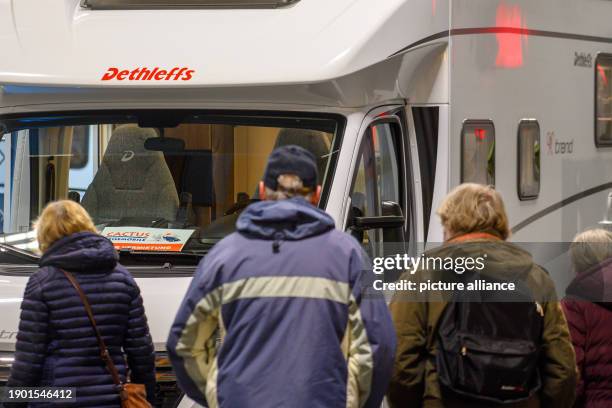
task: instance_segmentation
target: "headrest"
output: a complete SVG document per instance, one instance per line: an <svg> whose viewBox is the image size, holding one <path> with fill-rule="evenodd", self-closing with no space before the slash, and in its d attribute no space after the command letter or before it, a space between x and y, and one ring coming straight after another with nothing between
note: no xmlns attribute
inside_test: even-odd
<svg viewBox="0 0 612 408"><path fill-rule="evenodd" d="M284 128L279 131L274 148L290 145L300 146L314 155L317 164L318 176L318 183L324 175L330 149L329 139L325 133L320 131L306 129Z"/></svg>
<svg viewBox="0 0 612 408"><path fill-rule="evenodd" d="M148 173L156 166L166 166L163 153L156 151L150 151L145 149L144 144L148 138L157 137L157 132L152 128L143 128L133 125L123 125L114 129L103 158L103 163L107 168L111 175L114 187L120 189L132 190L141 188Z"/></svg>

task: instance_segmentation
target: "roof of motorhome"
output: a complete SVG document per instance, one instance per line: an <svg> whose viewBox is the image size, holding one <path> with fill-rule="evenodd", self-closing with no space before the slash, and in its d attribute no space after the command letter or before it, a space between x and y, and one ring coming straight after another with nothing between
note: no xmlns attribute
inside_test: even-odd
<svg viewBox="0 0 612 408"><path fill-rule="evenodd" d="M146 87L207 86L309 83L340 77L383 60L415 38L422 38L433 32L447 29L448 19L443 12L432 17L429 0L387 0L374 3L370 0L303 0L286 7L273 9L125 10L90 10L81 7L78 0L62 0L50 2L0 0L0 34L3 56L0 65L0 83L63 86L142 86ZM131 79L102 81L102 77L111 67L130 72L145 68L151 71L157 68L168 72L175 67L193 70L188 81L185 69L179 77L176 69L172 75L142 76L136 81L137 73ZM408 24L406 19L422 8L427 15L428 24Z"/></svg>
<svg viewBox="0 0 612 408"><path fill-rule="evenodd" d="M299 0L286 7L262 9L110 10L91 10L81 7L80 0L39 1L35 0L0 0L0 35L2 46L0 65L0 107L67 102L78 103L93 101L137 101L168 100L292 103L357 107L400 98L409 98L401 87L429 78L423 72L448 65L440 62L448 38L457 35L494 35L504 33L612 43L612 25L608 24L612 2L585 0L515 0L511 3L501 0ZM443 91L437 103L447 101ZM426 57L429 65L420 63Z"/></svg>
<svg viewBox="0 0 612 408"><path fill-rule="evenodd" d="M612 38L612 27L608 23L612 2L577 0L516 0L512 2L483 0L301 0L286 7L264 9L102 10L91 10L81 7L80 0L39 1L35 0L0 0L0 37L2 41L2 59L0 63L0 83L48 85L105 86L228 86L319 82L344 76L384 60L408 46L449 34L449 29L476 30L491 28L520 28ZM112 67L130 72L140 68L166 70L185 67L194 71L188 81L185 75L159 75L160 80L102 80L103 75Z"/></svg>

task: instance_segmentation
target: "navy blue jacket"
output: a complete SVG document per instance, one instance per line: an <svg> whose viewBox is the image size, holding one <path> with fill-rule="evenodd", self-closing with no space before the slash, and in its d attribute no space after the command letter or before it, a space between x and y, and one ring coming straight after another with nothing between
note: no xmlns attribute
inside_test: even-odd
<svg viewBox="0 0 612 408"><path fill-rule="evenodd" d="M121 404L111 377L101 358L96 338L77 292L60 270L64 269L73 273L83 289L92 307L96 322L123 380L126 374L125 354L131 373L132 382L146 384L148 397L152 400L155 388L154 349L138 286L127 270L117 263L117 254L110 241L94 233L80 232L63 238L57 241L45 252L40 261L40 269L30 277L25 290L17 340L15 358L8 383L10 387L32 386L75 387L77 402L65 405L71 407L99 407L118 408Z"/></svg>
<svg viewBox="0 0 612 408"><path fill-rule="evenodd" d="M395 332L383 297L363 294L367 281L368 261L357 241L347 234L336 229L330 216L299 198L280 201L268 201L252 204L242 213L237 222L238 231L219 242L200 264L172 327L167 346L180 386L195 401L212 407L231 408L291 407L296 408L335 408L358 407L379 408L390 377L395 348Z"/></svg>

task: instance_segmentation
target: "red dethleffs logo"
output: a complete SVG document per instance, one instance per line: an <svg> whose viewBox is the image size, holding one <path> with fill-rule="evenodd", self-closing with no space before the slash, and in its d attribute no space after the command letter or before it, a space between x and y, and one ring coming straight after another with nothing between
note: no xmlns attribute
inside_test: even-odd
<svg viewBox="0 0 612 408"><path fill-rule="evenodd" d="M102 81L119 80L117 81L167 81L171 80L176 81L178 80L187 81L191 79L195 71L186 67L175 67L169 70L156 67L151 69L146 67L139 67L130 71L131 70L124 70L114 67L109 67L108 69L101 78Z"/></svg>

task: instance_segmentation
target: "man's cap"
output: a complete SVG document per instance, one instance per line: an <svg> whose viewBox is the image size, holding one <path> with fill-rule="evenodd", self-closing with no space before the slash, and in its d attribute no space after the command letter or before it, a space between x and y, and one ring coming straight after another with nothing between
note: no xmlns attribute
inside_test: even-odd
<svg viewBox="0 0 612 408"><path fill-rule="evenodd" d="M274 149L269 157L263 179L264 185L275 191L278 186L278 176L285 174L292 174L298 176L303 182L304 187L316 189L318 178L316 160L313 154L307 150L297 145L287 145Z"/></svg>

